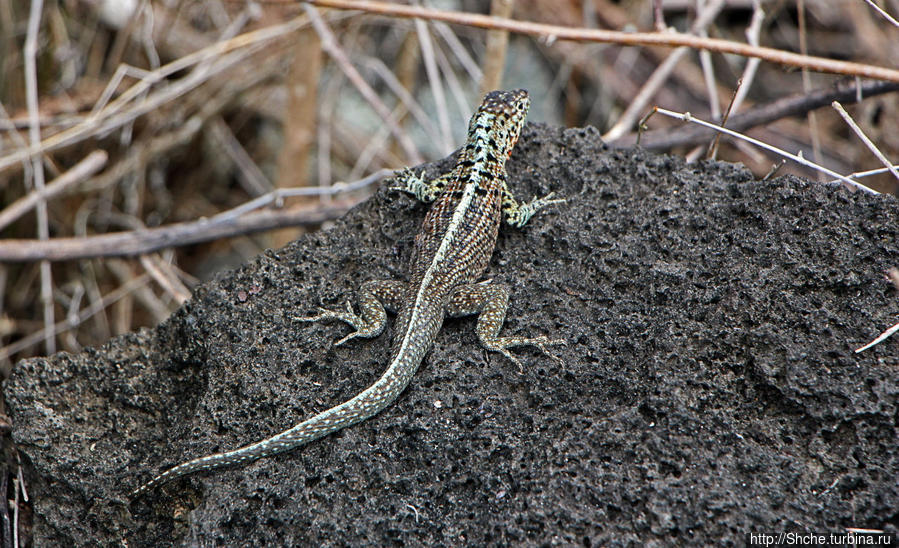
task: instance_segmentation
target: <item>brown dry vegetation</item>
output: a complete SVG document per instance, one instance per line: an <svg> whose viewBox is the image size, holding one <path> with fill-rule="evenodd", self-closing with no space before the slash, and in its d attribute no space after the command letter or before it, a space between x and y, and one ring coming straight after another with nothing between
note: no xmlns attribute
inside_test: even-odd
<svg viewBox="0 0 899 548"><path fill-rule="evenodd" d="M700 37L758 44L767 48L891 69L899 58L899 27L862 0L706 1L699 11L694 1L523 0L513 3L512 20L586 29L584 40L560 40L514 23L505 43L505 30L280 2L140 0L132 13L111 14L102 0L46 0L36 20L25 1L0 0L0 281L0 358L7 370L17 358L99 343L112 335L159 322L188 297L196 281L297 236L296 227L316 227L365 197L383 171L442 157L459 145L465 123L485 82L529 88L534 103L531 119L569 126L595 125L615 147L636 142L638 123L655 105L715 122L727 111L741 79L744 90L726 125L844 175L884 166L830 105L837 98L886 158L899 158L899 82L803 70L804 61L786 67L764 56L754 72L747 71L748 57L687 48L678 62L668 61L675 49L664 45L624 46L620 41L590 42L589 29L644 31L671 28ZM688 124L657 114L648 119L644 147L698 159L710 156L747 165L761 178L781 161L775 155L729 137L717 141ZM331 187L336 181L361 181L350 193L273 199L269 192L295 187ZM897 179L889 173L864 178L864 185L895 194ZM281 207L222 213L262 196ZM457 3L459 12L488 14L490 2L466 0ZM779 169L822 180L834 179L790 161ZM659 83L643 103L634 99L655 72ZM899 15L897 0L878 0L885 12ZM42 197L34 191L42 186L56 194Z"/></svg>

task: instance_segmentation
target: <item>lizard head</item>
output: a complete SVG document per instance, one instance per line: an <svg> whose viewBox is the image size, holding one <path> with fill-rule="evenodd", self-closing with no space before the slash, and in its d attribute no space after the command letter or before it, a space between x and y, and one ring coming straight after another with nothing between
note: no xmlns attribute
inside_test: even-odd
<svg viewBox="0 0 899 548"><path fill-rule="evenodd" d="M505 159L509 156L517 141L528 111L530 103L528 92L522 89L507 91L493 91L488 93L470 121L468 138L469 142L475 142L484 139L494 141L496 149L502 152Z"/></svg>

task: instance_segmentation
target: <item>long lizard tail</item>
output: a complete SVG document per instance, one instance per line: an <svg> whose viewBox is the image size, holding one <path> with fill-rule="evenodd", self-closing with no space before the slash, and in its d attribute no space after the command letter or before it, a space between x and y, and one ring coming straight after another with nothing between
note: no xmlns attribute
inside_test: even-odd
<svg viewBox="0 0 899 548"><path fill-rule="evenodd" d="M421 360L419 356L416 364L409 364L409 356L397 356L392 361L386 372L371 386L350 400L320 413L272 437L229 451L209 455L185 462L163 472L131 493L130 498L134 500L163 483L196 472L214 469L249 462L294 449L343 428L356 424L373 416L391 404L408 385Z"/></svg>

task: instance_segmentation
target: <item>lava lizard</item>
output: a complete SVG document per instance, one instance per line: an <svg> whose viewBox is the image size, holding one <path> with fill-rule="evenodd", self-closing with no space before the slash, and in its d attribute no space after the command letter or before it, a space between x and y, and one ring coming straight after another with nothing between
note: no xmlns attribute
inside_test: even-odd
<svg viewBox="0 0 899 548"><path fill-rule="evenodd" d="M545 345L562 343L543 336L532 338L497 336L505 318L510 288L497 284L475 283L485 270L493 252L501 219L515 227L523 227L536 211L547 205L564 201L552 199L552 193L524 204L518 203L507 186L505 164L519 137L530 103L526 90L489 92L469 123L467 141L453 170L428 182L407 168L398 174L396 190L405 191L426 202L435 202L427 214L415 239L409 282L391 281L369 281L361 286L359 300L360 316L354 313L349 302L345 313L321 309L316 316L295 319L302 321L339 320L349 324L356 330L335 343L340 345L353 338L378 336L385 329L386 310L399 311L388 369L374 384L350 400L322 412L272 437L237 449L190 460L165 471L133 492L134 499L163 483L191 473L247 462L291 450L333 432L360 422L378 413L393 402L405 389L432 345L445 318L479 314L476 329L480 342L489 350L499 352L521 367L508 348L523 345L534 345L550 356Z"/></svg>

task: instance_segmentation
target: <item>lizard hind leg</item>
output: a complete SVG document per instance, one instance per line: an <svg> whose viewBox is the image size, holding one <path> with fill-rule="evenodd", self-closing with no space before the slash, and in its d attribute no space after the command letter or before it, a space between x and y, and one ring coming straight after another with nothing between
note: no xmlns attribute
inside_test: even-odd
<svg viewBox="0 0 899 548"><path fill-rule="evenodd" d="M337 341L336 345L341 345L350 340L358 337L367 338L376 337L382 333L386 325L386 312L398 310L405 294L406 284L402 282L389 280L380 280L363 283L359 291L358 303L360 314L355 314L348 300L345 311L333 311L319 307L316 315L305 317L294 317L296 321L309 322L336 320L344 322L353 327L354 331Z"/></svg>
<svg viewBox="0 0 899 548"><path fill-rule="evenodd" d="M446 311L447 316L456 317L474 314L479 314L476 331L482 345L489 350L499 352L516 364L523 374L523 364L508 349L512 347L528 345L536 346L546 355L559 362L559 359L548 350L546 346L564 344L562 340L551 339L543 335L531 338L512 336L499 337L499 332L504 321L509 299L510 290L507 286L500 284L467 284L457 287L451 296Z"/></svg>

